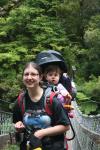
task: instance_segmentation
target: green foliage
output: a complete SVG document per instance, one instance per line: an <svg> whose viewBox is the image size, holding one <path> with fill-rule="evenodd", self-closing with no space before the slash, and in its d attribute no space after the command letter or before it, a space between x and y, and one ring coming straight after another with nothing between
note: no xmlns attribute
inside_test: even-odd
<svg viewBox="0 0 100 150"><path fill-rule="evenodd" d="M5 5L10 1L8 0L1 0L0 3L0 7Z"/></svg>
<svg viewBox="0 0 100 150"><path fill-rule="evenodd" d="M100 110L100 77L97 78L93 76L91 76L91 80L88 82L84 82L80 83L80 86L79 84L77 91L78 89L78 92L76 98L80 108L83 113L87 114L91 114L91 113L95 114L99 114L100 113L99 108Z"/></svg>
<svg viewBox="0 0 100 150"><path fill-rule="evenodd" d="M77 92L77 96L76 97L78 101L85 101L91 99L82 92Z"/></svg>
<svg viewBox="0 0 100 150"><path fill-rule="evenodd" d="M92 100L96 102L98 105L100 102L100 77L97 78L93 76L91 76L91 79L87 82L83 82L83 85L81 82L80 85L78 87L77 99L83 101L86 99L87 100Z"/></svg>
<svg viewBox="0 0 100 150"><path fill-rule="evenodd" d="M19 145L8 145L2 150L19 150Z"/></svg>
<svg viewBox="0 0 100 150"><path fill-rule="evenodd" d="M100 28L99 14L100 10L100 1L88 0L89 1L83 0L85 1L73 0L65 0L63 4L62 2L57 8L58 11L57 14L59 18L62 22L63 26L65 29L67 36L70 41L70 44L74 46L72 47L78 47L77 51L76 49L76 54L74 51L74 64L75 62L78 69L78 76L80 77L84 76L85 80L89 80L89 75L90 77L92 73L93 74L98 77L100 74L100 70L99 72L100 65L99 61L100 55L99 47L100 43L100 36L99 32ZM66 54L67 56L67 51Z"/></svg>
<svg viewBox="0 0 100 150"><path fill-rule="evenodd" d="M10 10L8 15L0 18L0 63L1 67L0 76L1 80L0 85L0 89L1 93L0 98L3 99L9 100L14 99L17 95L19 90L22 86L21 78L19 78L19 76L21 77L22 69L24 64L28 61L33 60L37 52L38 52L45 49L52 49L61 50L68 42L67 38L65 36L65 32L60 21L57 19L56 15L56 11L55 7L57 3L52 3L46 0L41 0L35 1L31 0L27 1L27 0L20 3L19 3L18 7L14 7L16 8ZM3 7L8 6L8 2L7 4ZM11 2L9 5L12 3L13 5L13 2Z"/></svg>
<svg viewBox="0 0 100 150"><path fill-rule="evenodd" d="M64 26L69 38L72 39L73 39L74 42L76 38L77 39L79 38L77 37L76 37L77 31L77 27L79 23L79 13L80 9L79 2L78 0L75 1L71 0L72 1L67 0L66 1L65 0L63 4L62 2L59 6L58 4L57 10L58 10L57 14L59 18L63 23Z"/></svg>
<svg viewBox="0 0 100 150"><path fill-rule="evenodd" d="M83 86L82 90L87 96L91 97L91 99L95 101L99 101L100 99L100 77L96 78L94 77L93 79L88 82L85 82Z"/></svg>
<svg viewBox="0 0 100 150"><path fill-rule="evenodd" d="M86 45L89 49L87 52L89 62L86 66L86 72L89 77L91 74L91 72L96 76L100 75L100 62L99 64L100 52L99 48L100 46L100 20L99 22L100 18L100 15L96 15L96 16L91 17L91 19L89 23L88 28L86 31L85 35L85 39Z"/></svg>
<svg viewBox="0 0 100 150"><path fill-rule="evenodd" d="M95 112L97 108L97 104L95 103L89 102L85 102L87 103L79 103L79 107L82 112L83 113L87 115L90 115L92 113L90 112Z"/></svg>
<svg viewBox="0 0 100 150"><path fill-rule="evenodd" d="M1 79L0 86L0 90L1 96L0 94L0 99L7 100L13 100L13 98L15 98L19 92L22 81L21 80L21 76L19 75L15 72L14 73L14 69L8 69L10 68L6 69L6 71L2 73L1 71L0 74L1 78L2 76L4 77ZM4 76L2 75L6 75Z"/></svg>
<svg viewBox="0 0 100 150"><path fill-rule="evenodd" d="M0 21L0 64L1 68L0 73L0 94L1 92L0 99L13 99L17 94L20 88L22 87L21 76L23 65L28 61L33 60L38 52L49 49L54 49L60 51L63 55L67 64L68 68L68 73L72 76L71 67L73 65L75 65L77 70L76 73L76 79L82 78L84 80L89 80L92 74L98 77L100 74L100 62L99 64L100 52L99 50L100 46L100 16L98 12L100 12L100 1L96 0L81 1L77 0L66 0L62 1L58 0L36 0L38 1L32 0L17 1L9 0L11 1L5 0L0 1L1 6L0 10L1 14ZM90 88L88 94L84 92L88 97L92 97L96 99L100 96L98 94L99 85L95 92L91 89L92 85L84 85L84 87ZM92 96L91 93L96 93Z"/></svg>
<svg viewBox="0 0 100 150"><path fill-rule="evenodd" d="M83 82L79 84L81 85L79 85L77 90L78 90L77 96L76 98L82 112L87 114L91 114L91 113L95 114L99 114L100 113L99 109L100 111L100 77L97 78L93 76L91 76L91 80L88 82Z"/></svg>

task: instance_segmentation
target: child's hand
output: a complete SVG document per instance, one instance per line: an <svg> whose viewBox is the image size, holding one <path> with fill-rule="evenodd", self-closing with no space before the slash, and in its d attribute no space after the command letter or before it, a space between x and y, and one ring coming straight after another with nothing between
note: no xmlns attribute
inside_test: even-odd
<svg viewBox="0 0 100 150"><path fill-rule="evenodd" d="M71 101L72 97L69 93L66 95L66 99L69 101Z"/></svg>

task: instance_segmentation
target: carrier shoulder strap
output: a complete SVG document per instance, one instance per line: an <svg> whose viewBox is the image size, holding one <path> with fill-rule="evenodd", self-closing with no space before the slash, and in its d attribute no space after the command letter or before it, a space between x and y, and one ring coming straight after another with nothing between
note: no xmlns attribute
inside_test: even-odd
<svg viewBox="0 0 100 150"><path fill-rule="evenodd" d="M21 109L22 114L24 114L25 110L25 92L21 92L23 93L20 93L17 99L18 100L18 104Z"/></svg>
<svg viewBox="0 0 100 150"><path fill-rule="evenodd" d="M53 99L56 94L57 93L53 92L51 87L48 87L45 91L44 96L45 100L44 98L44 103L45 111L46 111L48 115L52 115L53 113L52 109L52 105ZM18 104L21 109L22 114L24 114L25 110L25 92L21 92L23 93L20 93L17 99L18 100Z"/></svg>
<svg viewBox="0 0 100 150"><path fill-rule="evenodd" d="M52 105L53 101L53 99L56 95L56 92L52 91L52 89L53 88L49 87L45 90L44 96L45 98L44 102L45 110L46 111L48 115L53 115ZM25 110L25 92L23 92L19 94L18 99L17 97L19 107L21 108L22 114L24 114ZM68 117L70 124L73 134L72 138L67 138L66 136L66 140L69 141L74 139L75 137L75 132L72 125L70 120L69 117Z"/></svg>
<svg viewBox="0 0 100 150"><path fill-rule="evenodd" d="M50 115L54 114L53 113L52 107L53 99L56 95L56 93L47 88L45 92L45 98L44 103L46 112Z"/></svg>

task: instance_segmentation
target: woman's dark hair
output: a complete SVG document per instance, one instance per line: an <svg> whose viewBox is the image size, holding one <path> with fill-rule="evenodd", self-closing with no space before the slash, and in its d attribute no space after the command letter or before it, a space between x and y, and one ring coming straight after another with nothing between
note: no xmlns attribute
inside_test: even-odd
<svg viewBox="0 0 100 150"><path fill-rule="evenodd" d="M39 72L39 75L43 74L42 73L42 71L39 65L34 62L30 62L26 63L26 64L23 70L23 72L24 74L24 70L30 66L30 65L34 68Z"/></svg>

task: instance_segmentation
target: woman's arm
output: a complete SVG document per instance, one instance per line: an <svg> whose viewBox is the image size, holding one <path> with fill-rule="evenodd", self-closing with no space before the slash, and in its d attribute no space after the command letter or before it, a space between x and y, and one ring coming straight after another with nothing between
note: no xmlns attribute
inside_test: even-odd
<svg viewBox="0 0 100 150"><path fill-rule="evenodd" d="M35 132L34 134L37 138L41 139L46 136L53 136L58 135L67 131L68 129L69 131L69 125L66 126L62 125L55 125L57 126L46 128L47 129L42 129Z"/></svg>
<svg viewBox="0 0 100 150"><path fill-rule="evenodd" d="M39 130L34 133L34 135L40 139L41 139L46 136L53 136L63 134L65 132L70 129L70 125L69 127L70 124L67 114L66 114L64 109L62 105L57 99L56 96L53 100L52 107L53 112L52 116L53 118L53 122L52 126L44 129Z"/></svg>
<svg viewBox="0 0 100 150"><path fill-rule="evenodd" d="M25 127L22 121L22 114L20 108L18 104L18 100L16 100L13 110L13 120L14 126L16 130L16 131L21 132L22 132Z"/></svg>
<svg viewBox="0 0 100 150"><path fill-rule="evenodd" d="M18 121L22 121L23 119L23 118L22 114L21 109L18 104L18 100L17 99L13 108L13 116L12 120L13 118L13 123L17 123Z"/></svg>

